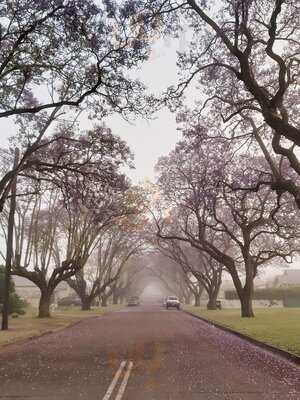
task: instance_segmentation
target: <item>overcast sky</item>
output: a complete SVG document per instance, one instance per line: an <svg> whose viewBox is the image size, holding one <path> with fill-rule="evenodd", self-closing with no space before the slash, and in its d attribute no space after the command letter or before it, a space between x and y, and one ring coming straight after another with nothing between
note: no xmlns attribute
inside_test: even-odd
<svg viewBox="0 0 300 400"><path fill-rule="evenodd" d="M173 114L167 109L163 109L150 121L139 119L132 125L123 120L118 116L111 117L108 123L115 133L125 139L135 155L135 170L128 173L135 184L147 178L153 180L154 176L154 167L159 157L168 153L179 139L180 135L177 129L175 121L175 114ZM156 94L161 93L169 85L177 82L176 58L176 51L182 47L182 42L162 40L154 46L150 59L147 63L144 64L139 74L139 78L148 86L150 90Z"/></svg>
<svg viewBox="0 0 300 400"><path fill-rule="evenodd" d="M135 156L135 169L127 172L134 184L141 182L145 179L154 179L154 167L159 157L168 153L179 139L180 135L176 128L175 117L168 109L161 110L151 121L139 119L133 123L128 123L119 116L115 115L106 120L107 125L111 127L114 133L122 137L128 144ZM181 50L184 43L184 37L178 41L174 41L160 40L153 48L150 59L141 69L138 73L138 77L156 94L162 92L168 85L176 83L177 79L176 62L176 50ZM6 143L8 137L14 134L14 127L13 118L0 118L1 142L2 145ZM80 124L81 128L86 128L88 124L85 119L82 119Z"/></svg>

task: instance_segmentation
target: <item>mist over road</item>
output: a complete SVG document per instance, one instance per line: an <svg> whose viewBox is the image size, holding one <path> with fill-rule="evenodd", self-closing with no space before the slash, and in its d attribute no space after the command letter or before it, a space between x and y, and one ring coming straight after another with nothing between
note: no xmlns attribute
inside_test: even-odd
<svg viewBox="0 0 300 400"><path fill-rule="evenodd" d="M28 342L22 345L15 345L8 347L0 352L0 399L95 400L291 400L300 400L300 368L277 356L269 353L228 333L226 333L184 313L173 310L166 310L160 305L143 305L138 307L130 307L95 318L88 319L70 328Z"/></svg>

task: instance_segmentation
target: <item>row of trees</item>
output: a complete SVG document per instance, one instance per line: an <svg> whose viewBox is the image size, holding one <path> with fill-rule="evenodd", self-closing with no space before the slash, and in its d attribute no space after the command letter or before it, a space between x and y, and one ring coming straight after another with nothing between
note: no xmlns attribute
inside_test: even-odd
<svg viewBox="0 0 300 400"><path fill-rule="evenodd" d="M121 172L122 166L130 164L131 154L125 143L111 133L102 123L103 118L115 112L125 116L140 114L147 115L149 102L142 83L131 77L129 72L149 56L149 36L142 21L128 2L80 0L55 0L47 2L19 0L15 2L3 1L0 7L0 118L11 117L19 128L10 142L11 148L2 152L2 176L0 182L0 205L2 233L7 246L3 256L6 262L5 293L2 326L7 329L9 285L11 272L32 280L41 289L40 316L47 316L49 312L49 300L56 286L63 280L79 276L83 267L95 252L102 238L105 243L110 240L102 235L116 223L115 229L122 229L122 218L127 218L135 212L134 196L130 190L128 182ZM76 121L81 113L102 122L87 132L80 132Z"/></svg>
<svg viewBox="0 0 300 400"><path fill-rule="evenodd" d="M299 118L299 75L300 71L299 48L300 42L299 19L299 6L297 0L266 2L262 0L246 1L235 1L223 0L213 6L207 1L189 0L185 1L161 0L149 1L145 0L143 6L152 6L148 21L159 16L163 22L159 27L165 35L180 33L183 26L188 27L191 37L183 52L179 53L178 60L180 82L166 91L164 99L173 109L181 111L180 116L189 121L193 126L200 124L211 127L210 136L225 136L229 142L246 147L252 140L264 157L268 166L268 171L262 170L259 179L252 185L241 187L255 190L262 185L267 185L279 195L290 192L299 208L299 177L300 173L297 149L300 143ZM200 95L195 96L197 100L187 114L181 112L186 109L185 100L189 100L189 104L193 103L190 98L197 90Z"/></svg>
<svg viewBox="0 0 300 400"><path fill-rule="evenodd" d="M241 304L242 316L249 317L253 316L252 302L254 287L254 280L261 268L275 260L283 259L288 263L299 250L299 232L298 225L299 213L289 195L282 195L279 199L269 187L263 187L258 192L236 190L232 181L240 187L245 180L253 182L257 179L256 168L265 162L261 157L246 158L244 154L234 154L226 143L217 139L199 139L198 133L193 137L190 130L186 136L168 156L161 158L157 166L158 178L158 192L152 205L152 209L158 237L164 252L168 252L173 259L179 259L185 269L190 268L196 276L196 270L188 259L190 251L186 244L190 245L198 252L196 256L200 265L200 271L208 265L212 268L212 275L225 268L231 276ZM202 278L205 286L206 272ZM243 172L237 180L241 167ZM213 157L209 157L213 151Z"/></svg>
<svg viewBox="0 0 300 400"><path fill-rule="evenodd" d="M145 94L143 85L130 77L129 71L148 58L153 38L160 34L175 37L181 32L183 26L191 31L191 39L179 57L180 82L166 91L162 100L174 109L182 108L189 89L194 86L202 89L195 108L190 110L189 121L197 124L200 117L214 127L214 131L222 124L221 136L225 133L228 140L235 141L255 140L268 164L268 173L263 172L255 186L247 187L254 190L259 185L267 185L279 195L284 192L290 192L299 207L299 163L296 148L300 145L298 112L299 98L299 39L298 2L281 0L267 3L263 0L247 1L235 1L223 0L213 7L207 1L187 0L99 1L57 0L44 3L19 0L13 3L6 1L1 4L1 9L0 98L0 118L11 116L32 115L46 110L48 118L52 119L62 110L87 106L91 115L100 119L115 111L127 116L131 113L146 115L155 108L152 99ZM42 129L39 135L31 143L14 170L8 172L1 181L0 194L3 202L10 188L14 176L26 166L27 157L34 152L44 134ZM41 35L45 40L38 40Z"/></svg>
<svg viewBox="0 0 300 400"><path fill-rule="evenodd" d="M242 316L253 317L252 303L254 280L261 268L275 260L289 262L298 251L299 185L299 75L300 71L299 52L300 45L299 8L297 1L234 1L222 0L212 7L210 2L193 0L182 1L158 0L149 2L145 0L142 5L150 8L147 22L160 18L161 23L159 28L164 35L180 34L183 26L190 31L185 50L178 54L179 83L165 90L163 100L170 108L178 113L178 122L183 133L183 139L167 157L163 157L157 165L158 189L151 206L156 226L157 235L164 247L172 247L172 258L176 253L175 248L185 243L192 246L203 257L208 257L230 274L241 303Z"/></svg>
<svg viewBox="0 0 300 400"><path fill-rule="evenodd" d="M118 279L127 260L138 251L142 244L135 232L135 225L139 223L140 206L138 193L133 189L119 168L130 160L130 151L120 139L112 135L109 130L97 128L78 138L70 134L66 141L62 137L54 142L54 146L47 145L44 151L36 152L35 157L40 157L39 165L49 165L48 158L56 168L55 173L48 167L30 170L30 174L18 177L16 188L13 230L13 242L9 243L7 234L10 223L11 208L7 203L0 217L2 232L7 244L12 253L11 264L11 273L29 279L41 290L39 317L49 316L49 307L51 298L56 287L63 281L67 281L80 296L84 309L88 309L95 297L105 292L106 288ZM89 268L82 272L88 262ZM7 252L1 255L6 259ZM60 163L65 166L60 170ZM89 282L84 278L89 275ZM71 167L76 163L76 168Z"/></svg>

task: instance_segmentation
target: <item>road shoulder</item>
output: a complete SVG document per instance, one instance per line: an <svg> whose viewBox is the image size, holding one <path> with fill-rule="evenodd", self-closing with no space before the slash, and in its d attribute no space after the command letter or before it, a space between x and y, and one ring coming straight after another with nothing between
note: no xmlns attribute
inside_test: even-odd
<svg viewBox="0 0 300 400"><path fill-rule="evenodd" d="M9 330L7 331L0 331L0 353L9 346L14 345L19 345L27 342L65 329L73 326L87 319L94 318L107 314L108 312L115 311L122 308L123 304L119 306L110 306L103 308L96 308L90 311L83 311L76 309L64 310L56 310L50 318L46 318L40 319L33 313L14 319L10 319Z"/></svg>
<svg viewBox="0 0 300 400"><path fill-rule="evenodd" d="M282 357L291 362L295 363L296 365L300 365L300 357L292 353L280 348L264 342L256 339L246 334L240 332L213 320L210 320L199 315L199 314L183 308L182 311L187 314L208 324L224 331L228 333L232 334L253 344L267 351L269 351Z"/></svg>

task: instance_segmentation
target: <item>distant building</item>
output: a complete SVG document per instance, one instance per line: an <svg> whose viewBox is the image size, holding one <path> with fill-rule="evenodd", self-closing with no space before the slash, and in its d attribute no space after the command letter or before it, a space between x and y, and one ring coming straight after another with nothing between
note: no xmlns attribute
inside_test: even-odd
<svg viewBox="0 0 300 400"><path fill-rule="evenodd" d="M40 290L36 285L26 278L21 277L17 276L13 276L13 280L15 285L16 292L20 297L28 302L31 306L36 307L38 306L40 297ZM66 282L61 282L55 290L54 295L54 301L55 303L60 299L68 296L75 293L69 286Z"/></svg>
<svg viewBox="0 0 300 400"><path fill-rule="evenodd" d="M281 275L276 276L273 281L273 286L276 287L285 287L293 285L300 285L300 269L287 269L289 270L285 270L283 274Z"/></svg>

